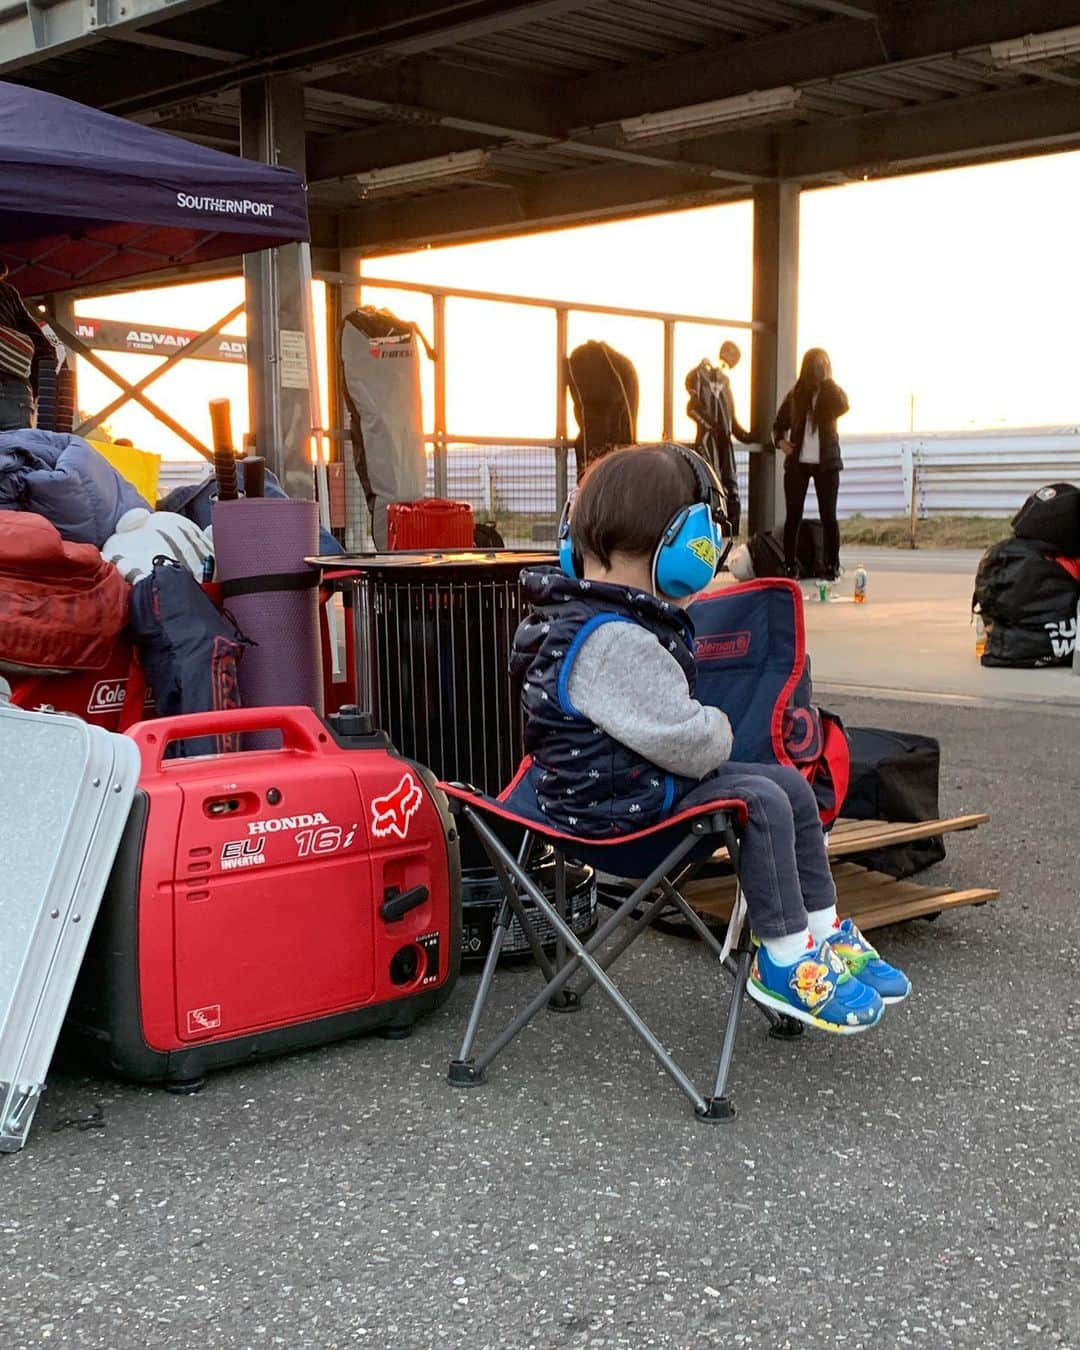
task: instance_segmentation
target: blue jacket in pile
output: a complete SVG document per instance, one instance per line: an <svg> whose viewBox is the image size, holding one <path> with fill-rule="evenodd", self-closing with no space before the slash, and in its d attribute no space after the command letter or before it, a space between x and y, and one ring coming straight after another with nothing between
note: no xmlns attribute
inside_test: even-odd
<svg viewBox="0 0 1080 1350"><path fill-rule="evenodd" d="M573 662L585 641L600 625L612 622L634 623L647 629L673 654L686 674L691 693L696 685L692 626L683 611L651 595L618 586L567 578L558 568L526 570L521 577L522 590L533 610L516 631L510 672L522 681L525 750L534 760L534 784L539 805L555 827L588 839L625 834L657 823L694 782L664 771L613 739L581 715L570 702L568 691Z"/></svg>

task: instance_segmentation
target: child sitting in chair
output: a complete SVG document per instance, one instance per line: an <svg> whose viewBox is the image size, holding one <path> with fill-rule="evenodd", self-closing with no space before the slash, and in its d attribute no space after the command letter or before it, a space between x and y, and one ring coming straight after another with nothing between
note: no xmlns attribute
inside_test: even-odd
<svg viewBox="0 0 1080 1350"><path fill-rule="evenodd" d="M713 578L720 554L723 493L714 471L699 455L678 445L618 449L591 466L560 526L560 568L529 570L522 581L533 610L516 633L511 670L523 679L526 751L533 756L537 802L559 830L594 840L652 827L676 810L710 800L741 799L749 811L742 837L740 874L756 949L748 991L757 1002L812 1026L844 1035L863 1031L879 1022L885 1005L906 999L911 987L905 975L881 959L849 918L841 923L816 800L806 780L791 766L731 763L732 731L725 713L696 701L693 630L684 608Z"/></svg>

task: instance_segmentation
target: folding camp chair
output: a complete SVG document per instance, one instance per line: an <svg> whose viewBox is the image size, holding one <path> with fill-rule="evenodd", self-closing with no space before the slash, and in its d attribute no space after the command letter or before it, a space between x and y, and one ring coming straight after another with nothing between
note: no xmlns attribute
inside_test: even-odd
<svg viewBox="0 0 1080 1350"><path fill-rule="evenodd" d="M448 1078L456 1087L481 1084L492 1061L545 1006L553 1012L576 1012L586 991L595 982L705 1121L722 1121L736 1115L727 1085L752 956L748 932L744 931L745 904L740 890L722 943L693 911L678 890L721 846L727 847L737 875L739 854L738 827L747 818L742 801L716 801L679 811L657 826L607 841L582 840L553 829L538 807L531 760L526 759L508 790L495 799L458 784L442 784L456 815L474 829L502 885L503 899L460 1052L450 1064ZM734 980L712 1094L704 1097L607 974L610 968L667 906L674 906L722 965L727 966ZM481 1053L474 1055L474 1044L508 928L516 917L545 980L543 986ZM641 878L626 899L603 921L588 942L582 942L567 923L565 866L569 858L621 876ZM528 855L537 842L552 846L555 856L555 896L552 902L528 875ZM801 1035L801 1024L757 1005L776 1036ZM556 934L554 960L545 949L539 924ZM513 827L516 847L507 840L507 825ZM568 983L583 970L575 989Z"/></svg>
<svg viewBox="0 0 1080 1350"><path fill-rule="evenodd" d="M537 804L532 763L526 758L510 786L496 799L459 784L442 784L456 814L476 832L505 893L460 1052L449 1066L449 1082L460 1087L482 1083L492 1061L546 1005L551 1011L575 1012L588 988L596 983L690 1101L699 1119L728 1120L736 1113L726 1088L753 954L739 877L739 827L746 819L746 805L738 799L705 803L679 811L652 828L602 841L575 838L552 828ZM801 591L795 583L781 580L747 583L698 602L691 611L698 634L699 697L729 713L735 735L735 760L797 764L815 784L825 821L835 816L846 780L843 769L847 744L838 723L816 722L810 705ZM673 910L731 973L733 982L712 1095L703 1096L608 976L609 968L665 910ZM473 1053L478 1030L507 930L516 917L544 977L544 985L481 1053ZM625 896L586 943L567 924L565 865L570 858L611 876L635 879L624 888ZM724 847L736 878L736 897L722 942L692 909L679 890ZM538 842L550 845L555 853L556 897L551 901L527 874L528 856ZM802 1023L754 1004L770 1025L770 1035L788 1039L802 1034ZM556 937L554 960L544 948L540 923ZM816 727L817 755L810 734Z"/></svg>

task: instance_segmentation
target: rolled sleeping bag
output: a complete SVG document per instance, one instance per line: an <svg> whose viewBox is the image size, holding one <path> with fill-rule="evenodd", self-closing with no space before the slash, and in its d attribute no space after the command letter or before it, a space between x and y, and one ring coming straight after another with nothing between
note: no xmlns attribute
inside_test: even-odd
<svg viewBox="0 0 1080 1350"><path fill-rule="evenodd" d="M255 645L246 651L239 670L240 693L244 707L306 706L323 715L323 687L318 598L319 572L304 561L318 552L318 508L315 502L269 497L215 502L213 510L213 536L218 580L222 585L223 604L241 630Z"/></svg>

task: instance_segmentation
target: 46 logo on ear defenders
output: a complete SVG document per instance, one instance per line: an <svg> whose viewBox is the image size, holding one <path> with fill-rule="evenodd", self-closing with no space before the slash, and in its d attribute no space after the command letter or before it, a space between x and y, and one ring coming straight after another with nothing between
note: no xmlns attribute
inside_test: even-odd
<svg viewBox="0 0 1080 1350"><path fill-rule="evenodd" d="M700 536L687 543L686 547L698 558L709 567L715 570L720 556L720 551L713 540L704 536Z"/></svg>

